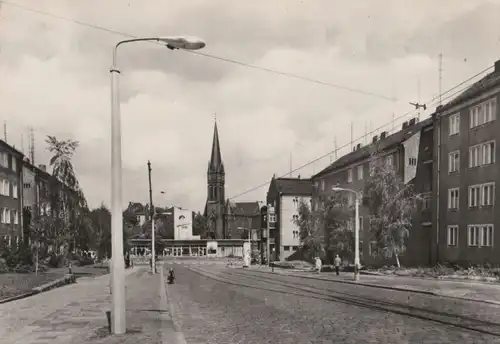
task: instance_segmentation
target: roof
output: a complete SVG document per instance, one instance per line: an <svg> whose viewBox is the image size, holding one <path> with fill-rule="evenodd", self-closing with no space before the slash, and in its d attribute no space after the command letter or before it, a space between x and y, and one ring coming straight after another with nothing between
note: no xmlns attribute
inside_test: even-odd
<svg viewBox="0 0 500 344"><path fill-rule="evenodd" d="M260 213L260 209L259 202L255 201L251 202L233 202L229 201L229 210L230 210L232 214L236 215L249 216L253 216Z"/></svg>
<svg viewBox="0 0 500 344"><path fill-rule="evenodd" d="M209 170L214 171L219 171L223 172L224 168L221 155L220 145L218 132L217 123L215 123L214 127L213 140L212 145L211 158L209 164Z"/></svg>
<svg viewBox="0 0 500 344"><path fill-rule="evenodd" d="M312 195L313 188L312 187L312 179L288 178L273 178L273 181L278 192L284 195Z"/></svg>
<svg viewBox="0 0 500 344"><path fill-rule="evenodd" d="M1 146L11 151L11 153L13 153L19 156L24 156L24 154L12 146L10 145L6 142L2 140L0 140L0 146Z"/></svg>
<svg viewBox="0 0 500 344"><path fill-rule="evenodd" d="M368 159L376 149L383 151L396 147L404 142L408 137L410 135L420 130L433 124L432 118L428 118L423 121L415 124L403 130L401 130L383 139L354 151L347 154L339 158L330 165L312 177L315 178L328 173L353 164L361 160Z"/></svg>
<svg viewBox="0 0 500 344"><path fill-rule="evenodd" d="M488 91L499 85L500 85L500 60L495 62L495 67L494 71L488 74L478 81L473 84L452 100L441 107L439 111L444 111L478 96L483 93Z"/></svg>

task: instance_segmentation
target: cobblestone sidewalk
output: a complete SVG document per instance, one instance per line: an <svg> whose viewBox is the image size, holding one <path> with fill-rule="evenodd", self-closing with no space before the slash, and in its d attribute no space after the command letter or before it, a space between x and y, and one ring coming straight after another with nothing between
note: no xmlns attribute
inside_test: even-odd
<svg viewBox="0 0 500 344"><path fill-rule="evenodd" d="M81 278L78 283L36 295L32 297L0 305L0 344L63 344L110 343L160 343L165 340L177 337L167 309L163 274L150 275L145 268L136 268L127 271L127 315L128 333L121 336L110 336L107 330L107 324L105 312L110 309L110 298L108 286L110 276L105 276L94 278Z"/></svg>

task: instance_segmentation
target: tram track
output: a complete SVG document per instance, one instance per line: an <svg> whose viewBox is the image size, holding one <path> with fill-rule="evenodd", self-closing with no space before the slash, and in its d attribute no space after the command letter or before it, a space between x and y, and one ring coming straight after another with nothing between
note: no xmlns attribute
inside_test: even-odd
<svg viewBox="0 0 500 344"><path fill-rule="evenodd" d="M191 266L189 269L194 272L207 278L228 284L249 288L278 293L284 293L301 297L310 298L332 302L338 302L367 309L410 317L443 325L500 337L500 324L467 316L428 309L400 303L338 291L332 288L325 288L308 285L299 281L289 282L280 280L278 276L268 277L257 274L247 271L244 272L224 270L217 270L217 275L198 267Z"/></svg>

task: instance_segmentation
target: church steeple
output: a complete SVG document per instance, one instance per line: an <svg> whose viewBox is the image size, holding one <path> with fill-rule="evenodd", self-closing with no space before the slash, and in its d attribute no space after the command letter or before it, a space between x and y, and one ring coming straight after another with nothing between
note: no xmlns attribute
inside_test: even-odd
<svg viewBox="0 0 500 344"><path fill-rule="evenodd" d="M221 152L217 123L215 120L213 135L212 147L210 160L208 164L207 177L207 200L204 213L208 218L209 230L212 234L213 238L220 239L224 238L224 221L225 193L225 172L221 154Z"/></svg>
<svg viewBox="0 0 500 344"><path fill-rule="evenodd" d="M219 172L224 173L224 166L222 160L220 146L219 137L218 133L217 122L215 122L214 126L213 139L212 146L211 157L208 168L209 172Z"/></svg>

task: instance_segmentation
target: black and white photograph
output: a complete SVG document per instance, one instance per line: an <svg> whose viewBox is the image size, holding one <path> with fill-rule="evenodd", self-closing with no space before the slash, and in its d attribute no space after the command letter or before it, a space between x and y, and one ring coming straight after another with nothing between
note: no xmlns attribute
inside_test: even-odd
<svg viewBox="0 0 500 344"><path fill-rule="evenodd" d="M500 133L500 3L496 0L0 0L0 344L306 344L343 343L419 344L500 343L500 242L496 180L500 181L500 151L495 149Z"/></svg>

